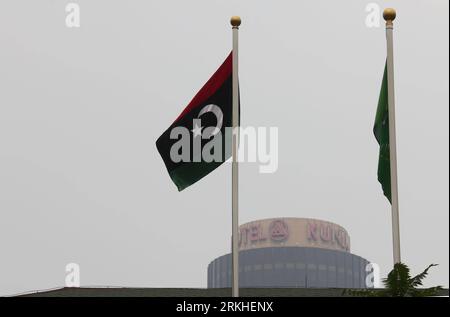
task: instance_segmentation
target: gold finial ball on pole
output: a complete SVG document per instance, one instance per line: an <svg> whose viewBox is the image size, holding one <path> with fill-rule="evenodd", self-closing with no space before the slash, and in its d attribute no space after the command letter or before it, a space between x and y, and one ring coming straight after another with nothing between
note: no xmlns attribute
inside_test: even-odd
<svg viewBox="0 0 450 317"><path fill-rule="evenodd" d="M396 16L396 10L392 8L386 8L383 13L383 19L384 17L385 21L389 21L391 22L395 20Z"/></svg>
<svg viewBox="0 0 450 317"><path fill-rule="evenodd" d="M231 25L234 27L239 27L241 23L241 18L238 16L232 16L230 20Z"/></svg>

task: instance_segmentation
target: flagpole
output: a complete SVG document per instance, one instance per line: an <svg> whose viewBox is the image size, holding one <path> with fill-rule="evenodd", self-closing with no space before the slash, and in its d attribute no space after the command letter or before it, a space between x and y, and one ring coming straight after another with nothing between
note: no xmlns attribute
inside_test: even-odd
<svg viewBox="0 0 450 317"><path fill-rule="evenodd" d="M238 216L238 151L239 129L239 121L238 70L238 32L241 21L240 17L236 16L232 16L230 21L232 28L232 108L232 126L233 130L232 139L232 297L239 297L239 266L238 223L239 225Z"/></svg>
<svg viewBox="0 0 450 317"><path fill-rule="evenodd" d="M399 211L398 192L397 161L396 133L395 120L395 108L394 73L393 39L393 22L396 17L396 12L393 8L388 8L383 11L383 16L386 22L387 57L387 71L388 93L389 134L390 154L390 167L391 189L392 222L393 240L393 252L394 264L401 262L400 247Z"/></svg>

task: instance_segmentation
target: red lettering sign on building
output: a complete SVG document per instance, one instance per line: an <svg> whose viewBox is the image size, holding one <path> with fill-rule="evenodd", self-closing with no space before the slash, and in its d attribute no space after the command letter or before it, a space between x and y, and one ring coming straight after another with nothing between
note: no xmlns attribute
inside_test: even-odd
<svg viewBox="0 0 450 317"><path fill-rule="evenodd" d="M284 241L288 238L289 234L288 227L286 223L282 220L274 220L270 225L270 229L269 229L271 240L279 242Z"/></svg>

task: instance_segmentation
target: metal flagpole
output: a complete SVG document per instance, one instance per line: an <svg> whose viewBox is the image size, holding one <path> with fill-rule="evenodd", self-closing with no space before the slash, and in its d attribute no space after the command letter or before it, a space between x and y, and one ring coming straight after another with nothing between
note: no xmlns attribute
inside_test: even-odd
<svg viewBox="0 0 450 317"><path fill-rule="evenodd" d="M383 16L386 22L387 57L387 70L388 92L388 103L389 125L390 162L391 194L392 216L393 246L393 250L394 264L401 262L400 249L399 209L398 194L397 160L396 134L395 119L395 102L394 79L394 67L393 44L393 22L396 17L396 12L393 8L388 8L383 11Z"/></svg>
<svg viewBox="0 0 450 317"><path fill-rule="evenodd" d="M233 131L232 136L232 267L232 297L239 297L239 266L238 223L238 152L239 130L239 118L238 73L238 32L241 21L240 17L236 16L232 16L230 21L232 28L232 40L233 44L232 51L232 127Z"/></svg>

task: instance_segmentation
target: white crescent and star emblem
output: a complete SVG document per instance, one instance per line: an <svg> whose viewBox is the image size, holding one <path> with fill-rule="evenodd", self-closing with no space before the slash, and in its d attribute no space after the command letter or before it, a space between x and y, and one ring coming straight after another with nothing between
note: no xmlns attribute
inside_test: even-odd
<svg viewBox="0 0 450 317"><path fill-rule="evenodd" d="M207 135L203 137L208 138L215 135L220 132L221 129L223 124L223 113L221 109L221 108L216 105L212 104L209 104L202 108L200 112L199 113L197 118L199 118L204 114L210 112L211 112L215 115L217 123L216 126L212 132L208 135ZM202 126L197 123L201 120L195 120L194 118L194 126L192 130L194 138L202 135Z"/></svg>

